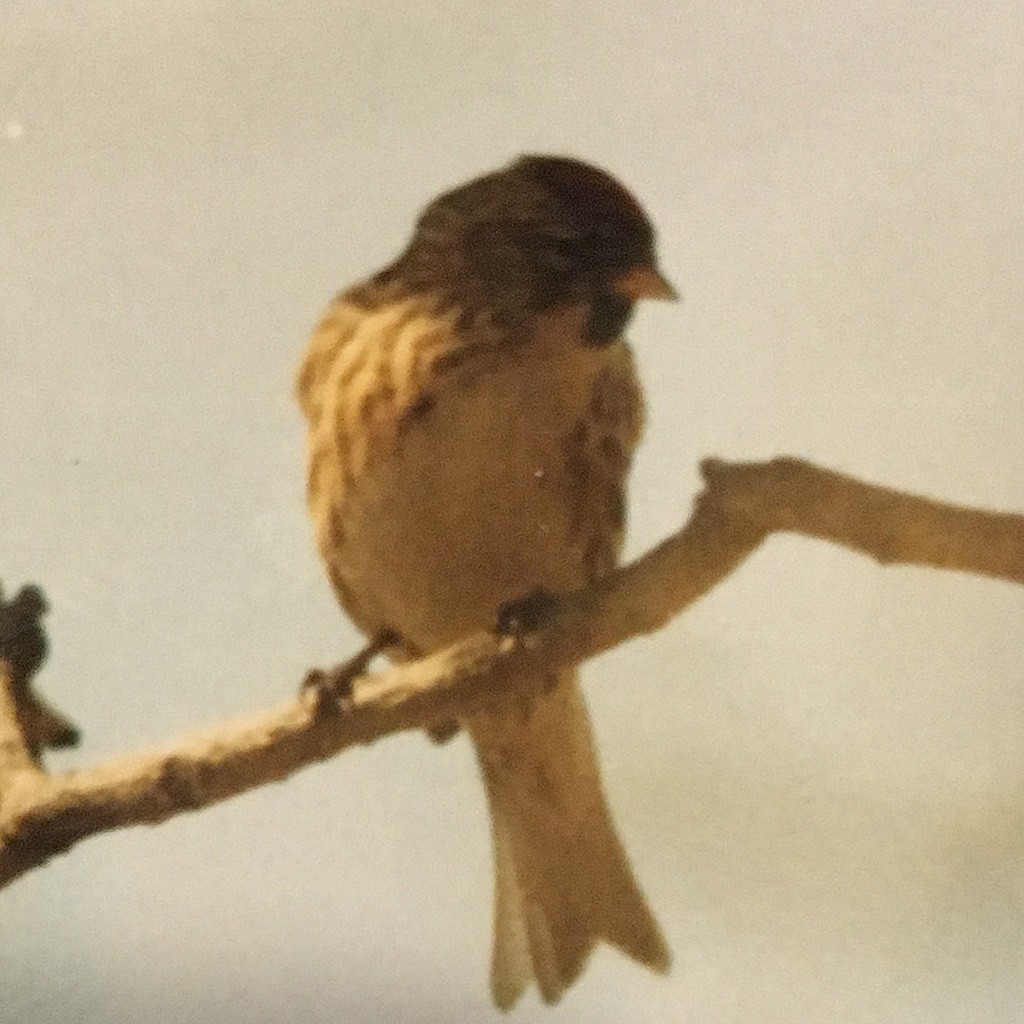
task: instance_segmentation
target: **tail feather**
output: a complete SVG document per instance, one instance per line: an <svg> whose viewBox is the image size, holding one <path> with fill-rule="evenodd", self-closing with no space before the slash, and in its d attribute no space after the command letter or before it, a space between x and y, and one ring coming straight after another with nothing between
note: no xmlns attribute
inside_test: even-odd
<svg viewBox="0 0 1024 1024"><path fill-rule="evenodd" d="M491 810L495 865L495 925L491 988L498 1007L510 1008L533 978L546 1002L555 1003L580 974L595 944L603 939L651 969L664 973L670 960L666 944L639 888L610 819L601 788L586 710L572 672L559 675L556 687L526 710L516 709L472 721L469 726L478 750Z"/></svg>

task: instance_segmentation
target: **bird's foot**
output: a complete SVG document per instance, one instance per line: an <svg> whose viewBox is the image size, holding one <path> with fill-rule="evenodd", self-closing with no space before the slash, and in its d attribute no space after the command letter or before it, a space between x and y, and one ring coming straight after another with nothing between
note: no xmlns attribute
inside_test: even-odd
<svg viewBox="0 0 1024 1024"><path fill-rule="evenodd" d="M521 598L507 602L499 608L496 627L498 633L505 636L520 637L536 631L542 627L550 617L557 603L557 598L553 593L543 588L538 588Z"/></svg>
<svg viewBox="0 0 1024 1024"><path fill-rule="evenodd" d="M496 628L499 634L510 638L517 642L529 641L530 634L537 632L548 622L558 602L557 596L543 588L538 588L521 598L502 605L499 610ZM516 699L515 704L523 720L528 721L539 698L551 692L558 683L558 673L545 674L543 688L540 693L522 694Z"/></svg>
<svg viewBox="0 0 1024 1024"><path fill-rule="evenodd" d="M300 697L310 701L316 714L345 712L351 709L354 682L365 674L374 657L398 643L398 636L390 631L380 631L356 654L344 662L330 669L310 669L300 686Z"/></svg>

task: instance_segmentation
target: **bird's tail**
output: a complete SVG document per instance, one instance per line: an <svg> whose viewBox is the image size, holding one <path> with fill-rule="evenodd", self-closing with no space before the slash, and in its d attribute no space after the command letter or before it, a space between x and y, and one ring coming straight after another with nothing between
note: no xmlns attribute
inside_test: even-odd
<svg viewBox="0 0 1024 1024"><path fill-rule="evenodd" d="M505 1010L513 1005L533 977L545 1002L555 1003L580 974L592 949L602 938L650 969L663 973L669 966L669 952L660 930L635 879L611 821L601 787L588 717L573 671L557 674L549 691L528 706L479 717L469 722L486 786L492 821L495 868L494 941L491 980L495 1003Z"/></svg>

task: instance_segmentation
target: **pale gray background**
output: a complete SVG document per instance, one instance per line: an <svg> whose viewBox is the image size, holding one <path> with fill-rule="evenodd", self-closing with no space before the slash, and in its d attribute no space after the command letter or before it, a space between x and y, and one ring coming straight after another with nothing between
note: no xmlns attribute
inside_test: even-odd
<svg viewBox="0 0 1024 1024"><path fill-rule="evenodd" d="M8 585L39 579L52 597L54 654L41 682L85 727L86 746L54 765L86 764L287 695L308 666L343 656L356 642L322 580L302 508L302 432L289 387L306 332L331 293L396 253L420 205L438 190L527 150L576 153L612 168L642 196L661 229L663 261L687 303L642 310L631 330L651 396L650 430L633 479L631 552L648 547L686 517L701 455L758 458L789 451L882 482L984 506L1023 509L1024 17L1020 3L544 3L179 0L2 0L0 26L0 574ZM676 955L672 977L658 980L605 950L555 1012L527 998L516 1021L998 1022L1019 1020L1024 999L1024 624L1021 591L992 581L877 566L843 551L792 538L774 540L723 587L657 637L630 645L588 668L588 686L616 815ZM488 1002L490 865L483 799L465 741L440 749L413 734L364 749L200 815L92 840L17 884L0 901L0 1018L13 1022L403 1022L498 1019Z"/></svg>

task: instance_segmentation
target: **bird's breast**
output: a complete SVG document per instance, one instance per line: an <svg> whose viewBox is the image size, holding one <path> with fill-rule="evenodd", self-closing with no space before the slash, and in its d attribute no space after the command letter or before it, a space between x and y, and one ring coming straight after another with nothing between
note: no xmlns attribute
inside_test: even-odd
<svg viewBox="0 0 1024 1024"><path fill-rule="evenodd" d="M382 370L382 350L413 367L418 329L423 350L439 341L435 321L407 322L396 332L405 338L363 337L364 380L344 386L335 366L335 396L325 405L327 423L312 427L310 495L315 517L335 520L321 538L322 554L376 628L392 627L421 650L434 648L475 629L492 625L500 604L542 586L555 592L576 589L613 563L621 536L623 481L640 423L640 399L627 346L621 342L600 349L578 343L580 317L568 313L545 320L528 344L475 354L444 372L423 371L413 386L394 381L395 366ZM316 448L331 450L337 466L318 484ZM379 376L376 398L366 399L372 376ZM353 401L371 412L353 421Z"/></svg>

